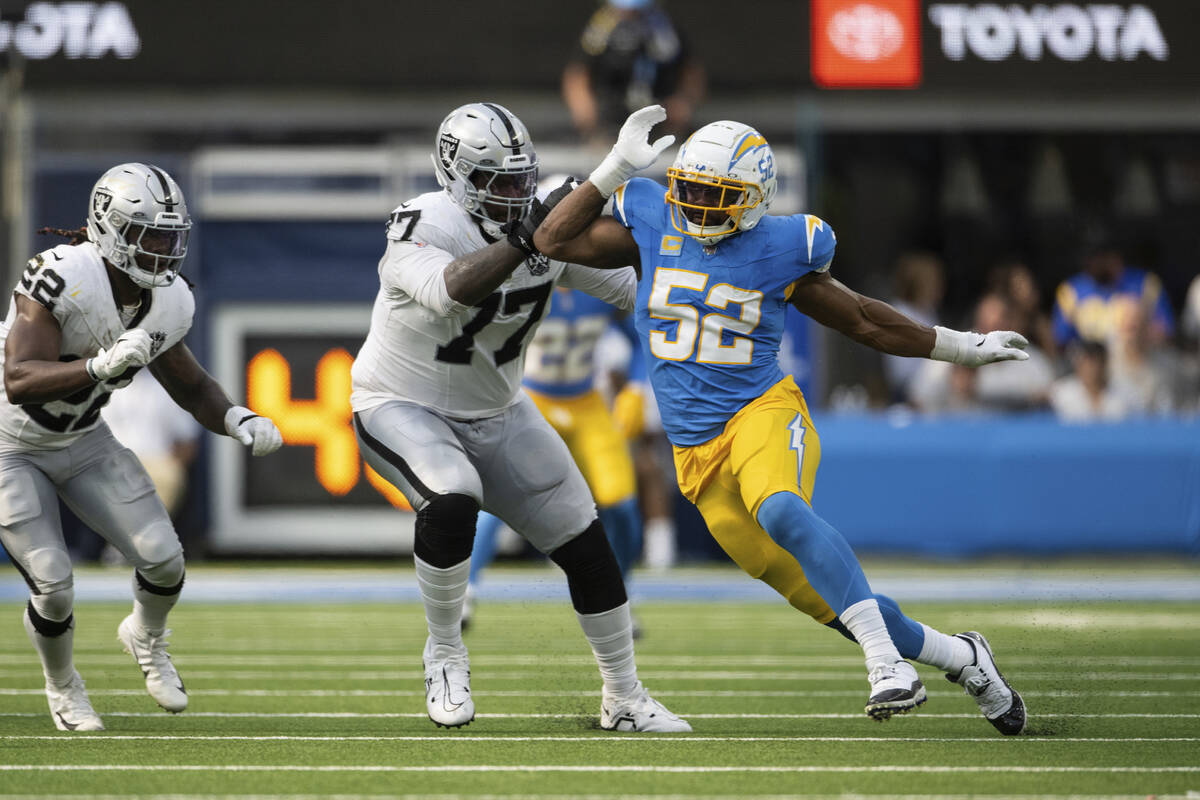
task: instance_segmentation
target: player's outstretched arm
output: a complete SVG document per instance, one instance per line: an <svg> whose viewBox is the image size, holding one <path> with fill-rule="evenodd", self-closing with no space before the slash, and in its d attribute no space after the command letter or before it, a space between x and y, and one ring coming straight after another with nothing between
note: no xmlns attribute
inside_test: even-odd
<svg viewBox="0 0 1200 800"><path fill-rule="evenodd" d="M548 199L552 209L533 237L534 244L543 253L555 259L597 267L612 267L638 264L637 249L631 234L616 221L599 217L604 205L615 190L640 170L651 166L661 153L674 142L674 136L664 136L653 142L648 141L650 129L667 118L662 106L652 105L633 112L625 122L611 151L583 184L555 204Z"/></svg>
<svg viewBox="0 0 1200 800"><path fill-rule="evenodd" d="M995 331L985 334L955 331L940 327L932 328L918 323L884 302L855 292L826 273L811 273L798 281L789 300L798 310L822 324L874 349L894 355L913 357L925 357L970 366L976 366L1002 360L1024 360L1030 357L1024 350L1028 343L1021 335L1010 331Z"/></svg>
<svg viewBox="0 0 1200 800"><path fill-rule="evenodd" d="M122 373L128 368L144 366L150 360L150 337L144 330L134 328L126 332L107 350L101 349L95 358L66 362L60 361L61 327L48 309L25 296L17 295L15 299L17 313L5 343L4 384L7 397L13 404L42 403L63 398Z"/></svg>
<svg viewBox="0 0 1200 800"><path fill-rule="evenodd" d="M191 413L201 425L213 432L229 436L252 448L253 455L264 455L278 449L282 443L281 434L271 420L240 406L234 405L220 385L204 370L184 342L179 342L159 355L150 366L151 372L178 405Z"/></svg>

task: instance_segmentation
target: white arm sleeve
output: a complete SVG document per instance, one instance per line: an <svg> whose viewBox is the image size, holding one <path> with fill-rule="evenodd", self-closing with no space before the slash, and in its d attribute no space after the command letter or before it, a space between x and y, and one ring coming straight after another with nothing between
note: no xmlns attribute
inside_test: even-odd
<svg viewBox="0 0 1200 800"><path fill-rule="evenodd" d="M450 253L431 246L413 242L389 240L387 248L379 267L381 283L387 292L400 291L409 296L419 304L442 316L451 316L465 310L467 306L452 299L448 293L443 274L445 267L455 259Z"/></svg>
<svg viewBox="0 0 1200 800"><path fill-rule="evenodd" d="M627 312L634 309L637 292L637 274L631 266L617 269L597 269L569 263L560 275L559 284L568 288L575 288Z"/></svg>

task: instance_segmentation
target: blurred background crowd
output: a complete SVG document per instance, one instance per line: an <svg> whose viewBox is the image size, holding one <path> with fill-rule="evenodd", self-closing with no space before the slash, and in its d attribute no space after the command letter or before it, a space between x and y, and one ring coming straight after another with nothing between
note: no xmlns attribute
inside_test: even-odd
<svg viewBox="0 0 1200 800"><path fill-rule="evenodd" d="M1141 4L931 3L929 0L764 0L734 8L716 0L534 0L509 10L480 0L452 4L348 0L345 3L0 2L3 224L0 239L10 286L29 255L52 244L33 231L43 225L75 227L94 177L120 160L153 161L173 172L186 191L198 225L185 273L196 285L198 312L190 344L231 389L246 387L253 407L255 356L269 346L284 355L283 413L321 402L324 356L337 346L354 353L375 288L383 222L393 206L435 186L428 159L438 121L455 105L476 100L501 102L529 126L543 164L542 172L588 174L630 110L658 101L668 109L667 127L685 137L694 127L723 117L754 125L769 139L780 161L781 189L773 213L814 212L835 227L834 276L926 323L963 329L1016 329L1031 341L1029 361L973 370L933 361L883 357L801 319L791 321L784 358L821 418L988 420L1002 436L1013 414L1057 425L1159 421L1179 427L1118 436L1110 457L1132 473L1129 451L1148 457L1166 474L1199 469L1195 445L1157 454L1155 442L1200 441L1200 17L1189 0L1147 0ZM393 549L394 530L371 537L371 509L394 499L355 463L342 474L320 464L325 438L281 421L291 458L262 474L173 419L150 384L119 392L106 414L114 428L133 419L127 444L162 464L160 489L171 496L192 552L323 552L321 527L363 514L359 550ZM643 512L668 532L652 537L647 529L647 562L666 567L681 557L711 555L695 520L675 517L669 461L649 407L645 424L626 426L639 463ZM1169 520L1146 521L1160 549L1195 549L1200 533L1194 485ZM623 383L629 347L612 336L597 357L598 378L613 396ZM1066 464L1084 461L1076 444L1064 443ZM1069 481L1054 498L1070 507ZM1109 441L1097 426L1086 441Z"/></svg>

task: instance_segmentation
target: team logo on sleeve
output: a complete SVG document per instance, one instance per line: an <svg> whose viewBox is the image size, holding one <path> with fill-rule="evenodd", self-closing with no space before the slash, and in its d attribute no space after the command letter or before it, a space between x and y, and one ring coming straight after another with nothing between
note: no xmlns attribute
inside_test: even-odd
<svg viewBox="0 0 1200 800"><path fill-rule="evenodd" d="M683 238L679 236L668 235L664 235L661 240L659 255L664 256L672 256L676 257L680 255L683 245Z"/></svg>
<svg viewBox="0 0 1200 800"><path fill-rule="evenodd" d="M460 140L449 133L442 133L439 139L438 146L440 159L445 168L449 169L451 168L459 148Z"/></svg>
<svg viewBox="0 0 1200 800"><path fill-rule="evenodd" d="M161 349L167 338L167 334L161 330L150 333L151 344L150 349L151 357L154 357Z"/></svg>
<svg viewBox="0 0 1200 800"><path fill-rule="evenodd" d="M540 253L535 253L526 259L525 264L530 274L536 277L545 274L549 269L550 258Z"/></svg>

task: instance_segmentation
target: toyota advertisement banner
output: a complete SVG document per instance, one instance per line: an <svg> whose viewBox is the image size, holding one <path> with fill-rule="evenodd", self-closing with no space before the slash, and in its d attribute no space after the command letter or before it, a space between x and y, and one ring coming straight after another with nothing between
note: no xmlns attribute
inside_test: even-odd
<svg viewBox="0 0 1200 800"><path fill-rule="evenodd" d="M1129 3L953 3L912 0L812 0L810 11L811 73L814 85L826 89L930 89L957 88L1038 92L1187 90L1194 96L1200 81L1200 61L1193 43L1200 30L1200 14L1196 5L1188 2Z"/></svg>
<svg viewBox="0 0 1200 800"><path fill-rule="evenodd" d="M364 0L333 4L292 4L282 19L273 4L215 0L198 3L165 3L152 0L89 2L0 0L0 62L21 60L30 89L126 88L365 89L381 91L492 90L557 92L562 69L594 4L533 0L520 16L520 35L499 37L487 23L448 28L438 4ZM678 21L692 49L706 65L713 93L883 89L924 92L959 89L1032 94L1152 92L1195 101L1200 76L1200 3L1195 0L1146 0L1142 2L943 2L939 0L756 0L737 25L726 24L731 10L726 0L659 0L660 5ZM492 0L455 0L457 19L495 20L498 12Z"/></svg>

